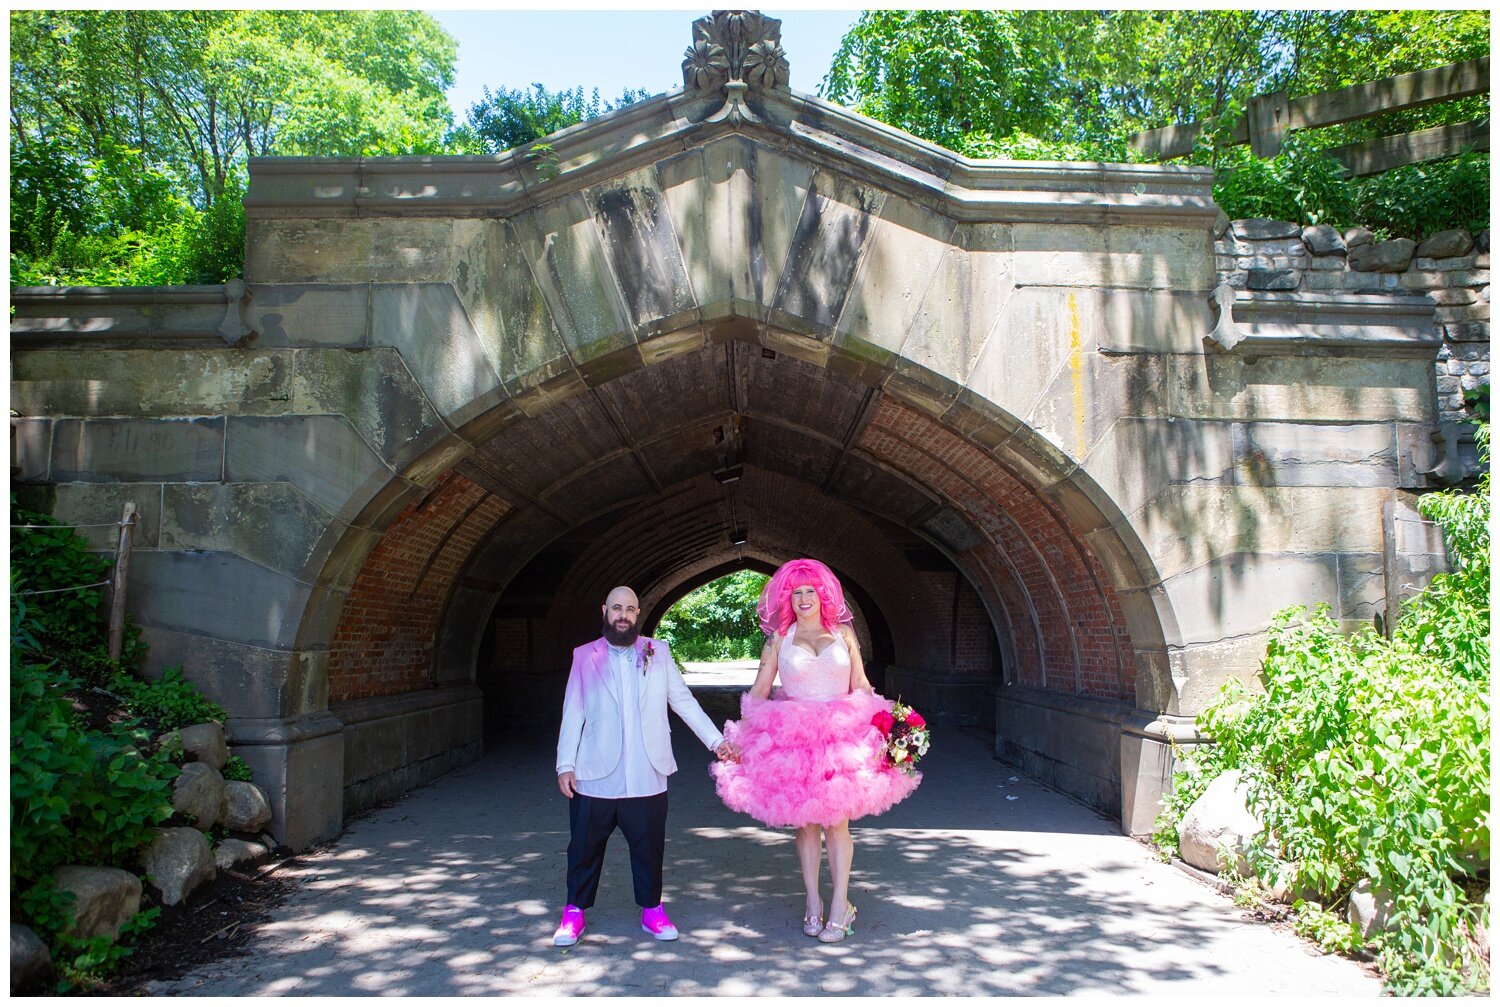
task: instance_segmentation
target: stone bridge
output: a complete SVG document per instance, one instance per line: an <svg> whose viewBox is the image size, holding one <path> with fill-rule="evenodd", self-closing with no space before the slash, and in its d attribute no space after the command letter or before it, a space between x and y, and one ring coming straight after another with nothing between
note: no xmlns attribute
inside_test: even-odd
<svg viewBox="0 0 1500 1007"><path fill-rule="evenodd" d="M232 744L275 798L274 834L295 849L339 833L345 816L476 758L487 731L554 722L571 647L597 633L597 604L617 582L637 589L649 628L681 594L729 571L810 555L826 560L849 584L877 684L945 722L993 729L996 752L1139 832L1148 831L1170 766L1169 740L1192 741L1194 717L1229 674L1254 675L1272 613L1291 603L1327 603L1346 624L1368 623L1439 546L1396 533L1434 458L1434 301L1400 294L1237 293L1219 283L1210 172L1185 166L972 161L789 87L775 22L716 15L698 23L683 87L499 156L252 160L245 279L223 286L13 291L13 476L24 498L71 524L115 520L127 499L141 510L127 601L150 646L150 668L177 665L228 711Z"/></svg>

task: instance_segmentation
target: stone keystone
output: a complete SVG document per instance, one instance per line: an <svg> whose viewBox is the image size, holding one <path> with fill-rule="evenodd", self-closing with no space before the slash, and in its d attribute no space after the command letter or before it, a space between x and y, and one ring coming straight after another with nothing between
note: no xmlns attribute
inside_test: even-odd
<svg viewBox="0 0 1500 1007"><path fill-rule="evenodd" d="M103 935L113 940L118 937L121 927L139 911L143 885L135 874L116 868L92 866L65 866L57 869L53 876L58 889L75 895L72 909L73 921L68 930L73 934L85 939Z"/></svg>
<svg viewBox="0 0 1500 1007"><path fill-rule="evenodd" d="M216 875L214 859L207 839L203 833L193 828L179 827L158 830L158 837L146 850L142 856L142 866L148 880L160 893L164 905L176 905L184 901L191 892L200 885L214 879Z"/></svg>

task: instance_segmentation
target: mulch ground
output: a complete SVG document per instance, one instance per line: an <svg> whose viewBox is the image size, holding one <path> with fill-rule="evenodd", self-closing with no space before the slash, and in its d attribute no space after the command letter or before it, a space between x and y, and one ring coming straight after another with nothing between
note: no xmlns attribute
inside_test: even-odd
<svg viewBox="0 0 1500 1007"><path fill-rule="evenodd" d="M108 996L144 995L149 982L178 979L189 971L246 953L254 927L270 919L272 910L297 889L296 882L279 874L279 868L290 861L277 861L263 867L246 870L219 870L216 880L194 891L185 905L163 907L148 885L142 908L154 905L162 909L154 927L139 939L135 951L101 987L88 992Z"/></svg>

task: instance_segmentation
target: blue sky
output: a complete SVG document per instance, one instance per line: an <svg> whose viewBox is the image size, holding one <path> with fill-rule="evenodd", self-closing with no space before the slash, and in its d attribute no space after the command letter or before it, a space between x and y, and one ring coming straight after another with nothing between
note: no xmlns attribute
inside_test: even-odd
<svg viewBox="0 0 1500 1007"><path fill-rule="evenodd" d="M604 99L616 98L627 88L644 88L655 95L681 85L681 55L691 40L691 22L709 11L704 8L672 11L440 11L428 11L459 43L456 85L448 93L457 121L461 121L471 104L480 99L482 87L518 89L536 82L551 90L582 86L587 93L597 86ZM782 20L782 40L791 68L791 87L816 94L842 36L858 17L858 9L830 11L764 10L765 14Z"/></svg>

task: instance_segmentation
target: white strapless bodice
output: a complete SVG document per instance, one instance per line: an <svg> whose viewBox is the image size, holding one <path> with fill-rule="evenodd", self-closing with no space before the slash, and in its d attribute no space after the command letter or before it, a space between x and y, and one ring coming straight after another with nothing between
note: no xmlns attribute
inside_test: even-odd
<svg viewBox="0 0 1500 1007"><path fill-rule="evenodd" d="M783 691L788 698L800 700L826 700L845 695L850 691L851 659L848 648L840 633L817 656L792 642L796 627L791 627L783 638L778 657L778 673Z"/></svg>

